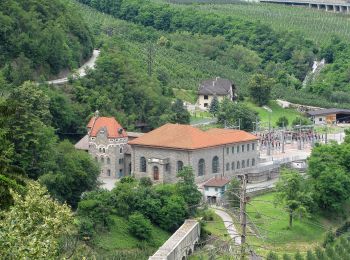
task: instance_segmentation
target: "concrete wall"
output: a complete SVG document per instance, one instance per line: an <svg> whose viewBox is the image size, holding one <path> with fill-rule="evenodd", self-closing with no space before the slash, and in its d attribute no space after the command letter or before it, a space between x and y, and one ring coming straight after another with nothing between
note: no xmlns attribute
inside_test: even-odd
<svg viewBox="0 0 350 260"><path fill-rule="evenodd" d="M107 131L105 130L99 132L96 137L89 137L89 154L100 164L101 170L101 177L117 178L121 175L124 175L124 153L125 147L127 143L127 138L115 138L111 139L107 138Z"/></svg>
<svg viewBox="0 0 350 260"><path fill-rule="evenodd" d="M177 171L177 161L182 161L184 166L191 166L194 172L196 182L199 183L216 176L227 176L231 177L239 173L248 171L255 168L258 162L257 141L252 142L248 142L231 144L203 149L189 150L184 150L166 149L151 147L145 147L134 145L132 145L132 173L136 178L147 177L151 178L155 183L173 183L177 181L176 175ZM219 165L217 174L212 172L212 161L215 155L219 158ZM200 159L204 159L205 163L205 171L203 176L199 176L198 164ZM147 161L147 172L141 172L140 165L140 157L145 157ZM153 166L157 166L159 170L159 180L155 181L153 177ZM255 160L255 166L251 165L253 160ZM239 161L240 167L238 170L237 168L237 164ZM251 148L254 142L254 150ZM242 145L244 148L244 152L242 152ZM234 167L232 169L232 163L234 163ZM243 163L246 167L242 168ZM249 143L249 152L247 148Z"/></svg>

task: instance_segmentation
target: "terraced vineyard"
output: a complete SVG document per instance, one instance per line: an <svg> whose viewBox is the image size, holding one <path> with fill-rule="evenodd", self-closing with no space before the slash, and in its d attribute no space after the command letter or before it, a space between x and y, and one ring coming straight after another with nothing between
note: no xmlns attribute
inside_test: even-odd
<svg viewBox="0 0 350 260"><path fill-rule="evenodd" d="M302 33L304 35L318 44L321 44L329 40L332 35L336 35L342 38L350 40L350 15L321 11L314 9L310 9L303 7L294 7L276 4L254 3L246 3L229 0L219 0L218 2L213 0L153 0L158 2L163 1L173 4L182 4L183 8L194 8L200 10L241 18L247 18L252 21L260 21L269 25L273 28L280 31L290 30Z"/></svg>

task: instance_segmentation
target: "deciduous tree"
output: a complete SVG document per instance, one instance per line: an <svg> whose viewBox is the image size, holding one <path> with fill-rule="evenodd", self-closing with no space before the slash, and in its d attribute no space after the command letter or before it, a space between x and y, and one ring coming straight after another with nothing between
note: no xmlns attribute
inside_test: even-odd
<svg viewBox="0 0 350 260"><path fill-rule="evenodd" d="M73 214L67 205L62 205L49 196L47 190L36 182L30 181L27 185L28 190L25 196L14 193L14 204L9 210L2 213L0 225L0 258L7 259L52 259L58 256L59 240L62 236L74 234L75 230L73 224Z"/></svg>

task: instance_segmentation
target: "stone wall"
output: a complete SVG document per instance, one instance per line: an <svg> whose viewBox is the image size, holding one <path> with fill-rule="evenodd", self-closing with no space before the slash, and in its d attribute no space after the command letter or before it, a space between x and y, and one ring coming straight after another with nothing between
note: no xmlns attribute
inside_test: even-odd
<svg viewBox="0 0 350 260"><path fill-rule="evenodd" d="M96 137L89 137L89 154L100 164L101 170L101 177L117 178L124 175L124 153L126 146L127 142L127 138L107 138L107 131L103 128L97 135Z"/></svg>
<svg viewBox="0 0 350 260"><path fill-rule="evenodd" d="M249 142L250 151L247 151L247 146L248 142L231 144L203 149L190 150L168 149L152 147L147 147L132 145L132 173L136 178L147 177L151 178L153 181L153 167L156 166L159 168L159 180L154 182L165 183L173 183L177 181L176 175L177 171L177 162L182 161L184 166L191 166L194 172L196 182L199 183L216 176L227 176L231 177L242 172L246 172L255 168L258 163L257 141ZM218 172L213 173L212 168L212 161L215 155L219 157L219 163ZM198 164L200 159L204 159L205 163L205 170L203 176L199 176ZM147 172L141 172L140 165L140 158L145 156L147 163ZM252 143L255 143L255 149L252 151ZM242 169L242 161L244 161L245 167ZM240 165L240 169L237 169L237 161ZM252 166L253 158L255 161L255 166ZM244 152L242 152L242 144L244 147ZM237 148L239 145L239 152L237 152ZM234 167L232 169L232 163L234 163ZM249 167L247 167L248 163L249 159Z"/></svg>

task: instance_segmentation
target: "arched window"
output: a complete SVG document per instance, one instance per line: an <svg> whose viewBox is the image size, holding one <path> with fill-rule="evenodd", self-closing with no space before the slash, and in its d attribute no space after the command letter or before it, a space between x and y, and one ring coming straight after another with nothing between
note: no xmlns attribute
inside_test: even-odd
<svg viewBox="0 0 350 260"><path fill-rule="evenodd" d="M235 163L233 161L231 164L231 170L235 170Z"/></svg>
<svg viewBox="0 0 350 260"><path fill-rule="evenodd" d="M203 176L205 173L205 163L204 159L200 159L198 163L198 176Z"/></svg>
<svg viewBox="0 0 350 260"><path fill-rule="evenodd" d="M147 168L146 170L146 161L145 157L141 157L140 160L140 171L142 172L146 172Z"/></svg>
<svg viewBox="0 0 350 260"><path fill-rule="evenodd" d="M242 168L245 168L245 162L246 161L242 160Z"/></svg>
<svg viewBox="0 0 350 260"><path fill-rule="evenodd" d="M123 152L123 148L121 146L120 148L120 154L124 153Z"/></svg>
<svg viewBox="0 0 350 260"><path fill-rule="evenodd" d="M247 167L250 167L250 159L247 159Z"/></svg>
<svg viewBox="0 0 350 260"><path fill-rule="evenodd" d="M105 153L105 148L103 148L103 153Z"/></svg>
<svg viewBox="0 0 350 260"><path fill-rule="evenodd" d="M159 180L159 170L158 166L154 166L153 169L153 179L155 180Z"/></svg>
<svg viewBox="0 0 350 260"><path fill-rule="evenodd" d="M104 163L104 157L101 157L101 163Z"/></svg>
<svg viewBox="0 0 350 260"><path fill-rule="evenodd" d="M255 166L255 158L253 158L252 161L252 166Z"/></svg>
<svg viewBox="0 0 350 260"><path fill-rule="evenodd" d="M214 156L212 160L212 173L218 173L219 171L219 160L218 156Z"/></svg>
<svg viewBox="0 0 350 260"><path fill-rule="evenodd" d="M183 168L183 163L180 159L178 162L177 160L177 172L181 171Z"/></svg>
<svg viewBox="0 0 350 260"><path fill-rule="evenodd" d="M240 169L240 163L241 162L237 161L237 169Z"/></svg>
<svg viewBox="0 0 350 260"><path fill-rule="evenodd" d="M226 171L229 171L230 167L230 164L228 163L226 163Z"/></svg>
<svg viewBox="0 0 350 260"><path fill-rule="evenodd" d="M102 152L102 148L99 148L99 152L101 153Z"/></svg>
<svg viewBox="0 0 350 260"><path fill-rule="evenodd" d="M109 168L107 171L107 175L110 176L111 176L111 170Z"/></svg>
<svg viewBox="0 0 350 260"><path fill-rule="evenodd" d="M111 158L107 157L107 164L110 164L110 159Z"/></svg>

